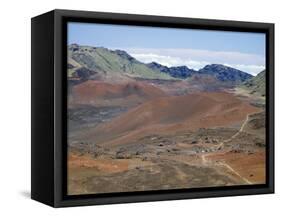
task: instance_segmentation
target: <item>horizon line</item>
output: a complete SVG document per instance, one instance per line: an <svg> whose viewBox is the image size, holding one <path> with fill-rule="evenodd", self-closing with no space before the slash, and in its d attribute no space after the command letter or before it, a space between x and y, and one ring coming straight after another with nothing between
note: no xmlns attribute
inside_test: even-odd
<svg viewBox="0 0 281 217"><path fill-rule="evenodd" d="M153 63L155 63L164 67L170 68L175 67L173 68L180 67L186 67L191 70L193 70L197 72L207 66L212 65L220 65L240 71L244 73L246 73L254 77L256 77L258 74L266 69L264 65L260 67L264 67L261 71L256 74L249 73L249 72L238 69L234 66L232 64L224 63L212 62L214 63L207 63L202 67L201 67L198 69L193 68L185 64L179 65L174 65L170 66L160 63L157 61L153 60L150 62L145 63L145 62L138 59L128 52L127 50L118 48L110 48L102 46L87 45L75 43L74 43L67 44L67 48L68 47L72 45L76 45L82 47L102 48L112 51L123 51L127 53L127 54L135 59L141 63L147 65ZM198 49L193 49L196 50L200 50ZM131 49L130 47L129 49ZM180 49L179 47L178 49Z"/></svg>

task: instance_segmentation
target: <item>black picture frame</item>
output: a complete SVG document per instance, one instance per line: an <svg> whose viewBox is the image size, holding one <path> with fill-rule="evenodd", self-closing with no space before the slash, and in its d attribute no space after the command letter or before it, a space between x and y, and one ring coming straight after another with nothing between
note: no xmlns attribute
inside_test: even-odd
<svg viewBox="0 0 281 217"><path fill-rule="evenodd" d="M196 198L231 196L274 193L274 23L263 23L215 20L172 17L139 15L62 10L54 10L42 15L32 18L32 68L32 136L31 153L32 157L31 166L31 198L54 207L59 207L121 203L168 200ZM147 26L215 30L249 32L261 32L266 34L266 138L267 142L266 153L266 184L222 187L214 187L178 190L164 190L137 192L71 196L66 195L66 182L67 172L66 168L67 134L67 86L66 75L67 57L66 53L67 43L66 22L85 22Z"/></svg>

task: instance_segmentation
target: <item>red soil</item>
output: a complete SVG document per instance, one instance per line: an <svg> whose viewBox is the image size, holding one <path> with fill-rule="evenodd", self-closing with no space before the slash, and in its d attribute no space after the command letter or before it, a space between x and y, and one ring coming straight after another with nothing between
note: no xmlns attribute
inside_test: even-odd
<svg viewBox="0 0 281 217"><path fill-rule="evenodd" d="M89 155L84 155L82 156L71 153L68 157L68 168L71 169L78 169L83 167L86 168L90 168L95 169L99 171L108 172L112 173L113 172L119 172L128 170L128 166L129 164L127 160L121 160L123 159L113 161L109 159L94 159Z"/></svg>
<svg viewBox="0 0 281 217"><path fill-rule="evenodd" d="M157 97L163 96L166 94L162 90L158 88L148 84L139 82L121 83L116 84L108 83L100 81L89 80L73 87L72 94L72 104L93 104L97 106L100 105L116 105L121 104L122 106L127 105L136 104L145 100L151 99Z"/></svg>
<svg viewBox="0 0 281 217"><path fill-rule="evenodd" d="M251 182L257 184L261 184L265 183L266 171L265 165L266 165L265 161L266 161L265 151L263 150L258 150L256 151L255 151L250 154L241 152L242 153L225 152L210 154L205 157L207 160L216 161L220 161L225 163L229 165L234 170L243 177L250 181Z"/></svg>
<svg viewBox="0 0 281 217"><path fill-rule="evenodd" d="M181 96L173 96L158 98L144 103L132 109L109 122L98 126L97 128L84 132L81 138L86 139L93 139L98 142L114 145L128 143L149 134L170 134L174 132L188 130L194 130L200 128L216 127L221 126L226 126L242 122L246 118L247 114L258 112L260 110L240 100L231 94L223 92L208 92Z"/></svg>

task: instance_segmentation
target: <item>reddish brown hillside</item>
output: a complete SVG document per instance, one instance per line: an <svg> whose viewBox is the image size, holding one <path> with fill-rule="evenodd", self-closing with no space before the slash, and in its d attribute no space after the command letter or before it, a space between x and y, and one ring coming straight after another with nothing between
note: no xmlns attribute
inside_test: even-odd
<svg viewBox="0 0 281 217"><path fill-rule="evenodd" d="M153 98L163 96L165 95L163 91L158 88L151 85L139 82L122 83L116 84L90 80L73 87L72 92L72 104L92 104L96 106L102 105L103 106L113 106L115 105L128 106L140 103L144 100L152 99Z"/></svg>
<svg viewBox="0 0 281 217"><path fill-rule="evenodd" d="M118 117L107 123L100 125L96 128L83 133L81 138L114 144L126 143L146 135L153 134L170 134L177 131L192 130L204 127L209 127L226 126L239 123L245 119L248 114L258 112L259 109L241 101L232 95L227 93L213 93L207 93L193 94L182 96L176 96L164 97L149 101L137 107L130 110L126 113Z"/></svg>

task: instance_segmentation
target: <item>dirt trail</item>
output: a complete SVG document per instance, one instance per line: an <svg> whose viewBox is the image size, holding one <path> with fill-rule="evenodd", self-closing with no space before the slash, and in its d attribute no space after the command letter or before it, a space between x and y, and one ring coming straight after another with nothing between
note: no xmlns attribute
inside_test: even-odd
<svg viewBox="0 0 281 217"><path fill-rule="evenodd" d="M249 115L252 115L250 114L247 115L245 120L238 131L228 139L225 140L220 143L219 143L218 147L219 149L223 148L225 143L229 142L235 138L242 132L243 132L244 128L247 123L249 119Z"/></svg>
<svg viewBox="0 0 281 217"><path fill-rule="evenodd" d="M245 120L238 131L228 139L225 140L220 143L219 142L218 149L219 149L223 148L225 143L229 142L238 136L244 129L249 119L249 115L251 115L252 114L248 114ZM217 162L219 163L215 163L215 164L223 166L240 178L246 183L249 184L253 184L253 183L249 181L249 180L242 176L228 164L224 162ZM214 162L209 161L206 159L206 155L209 155L207 154L202 154L201 157L202 163L207 166Z"/></svg>
<svg viewBox="0 0 281 217"><path fill-rule="evenodd" d="M249 181L249 180L244 177L243 177L236 171L230 166L226 163L222 162L219 162L219 164L225 167L240 178L246 183L249 184L253 184L253 183Z"/></svg>
<svg viewBox="0 0 281 217"><path fill-rule="evenodd" d="M184 181L186 180L188 176L187 176L185 172L181 170L178 166L174 165L176 166L173 166L174 169L179 178Z"/></svg>
<svg viewBox="0 0 281 217"><path fill-rule="evenodd" d="M241 179L246 183L249 184L253 184L253 183L249 181L249 180L242 176L228 164L224 162L217 162L215 163L206 159L206 155L208 154L203 154L202 156L201 154L201 159L204 166L210 166L212 164L225 167L227 169L232 173L239 177Z"/></svg>

